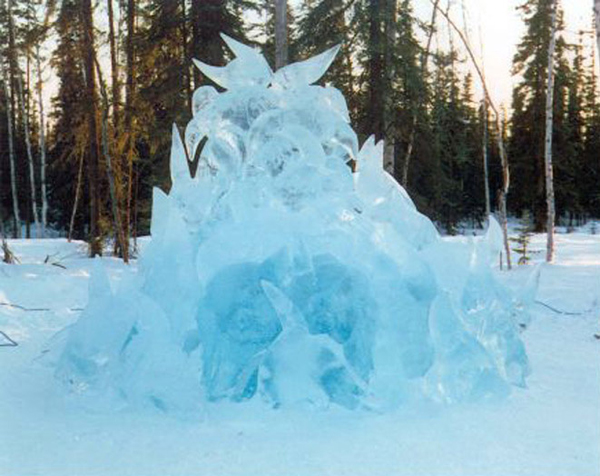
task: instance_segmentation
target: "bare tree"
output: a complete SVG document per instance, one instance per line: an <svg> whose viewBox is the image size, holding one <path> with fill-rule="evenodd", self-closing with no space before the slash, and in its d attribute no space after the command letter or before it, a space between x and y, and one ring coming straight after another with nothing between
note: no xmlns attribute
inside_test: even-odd
<svg viewBox="0 0 600 476"><path fill-rule="evenodd" d="M482 156L484 179L485 214L487 218L491 213L490 193L489 184L489 177L488 154L488 105L486 99L484 98L481 105L482 123Z"/></svg>
<svg viewBox="0 0 600 476"><path fill-rule="evenodd" d="M37 206L37 199L35 173L34 161L33 156L30 135L30 131L28 113L26 109L22 76L18 73L17 78L19 101L23 123L25 139L29 170L30 194L31 198L31 204L36 231L36 237L40 237L40 223Z"/></svg>
<svg viewBox="0 0 600 476"><path fill-rule="evenodd" d="M7 120L8 138L9 153L10 173L11 190L13 207L13 215L15 227L14 233L14 237L21 238L21 222L19 210L19 203L16 178L15 154L14 139L11 102L10 97L10 92L6 71L0 63L2 70L2 78L5 95Z"/></svg>
<svg viewBox="0 0 600 476"><path fill-rule="evenodd" d="M42 237L45 237L47 224L48 202L47 197L46 174L46 151L45 128L45 119L43 99L43 73L41 63L40 45L38 41L35 48L35 57L38 80L37 83L37 90L39 114L39 129L40 169L41 199L42 199Z"/></svg>
<svg viewBox="0 0 600 476"><path fill-rule="evenodd" d="M94 66L94 32L92 8L91 0L80 0L80 19L82 27L82 37L81 46L84 65L85 86L87 99L87 119L89 144L88 167L88 176L90 207L90 257L102 254L102 246L100 230L99 163L99 155L97 137L97 101Z"/></svg>
<svg viewBox="0 0 600 476"><path fill-rule="evenodd" d="M547 87L546 96L546 119L545 142L545 168L546 190L547 216L547 249L546 258L547 262L553 262L555 253L554 238L555 209L552 156L554 89L554 61L556 42L557 14L557 1L553 0L552 5L551 35L548 51Z"/></svg>
<svg viewBox="0 0 600 476"><path fill-rule="evenodd" d="M498 193L498 200L500 220L503 232L504 245L506 256L507 268L511 269L512 265L511 263L510 248L508 236L507 213L506 200L510 185L510 173L504 140L504 134L503 119L495 105L489 93L485 76L479 64L467 39L461 30L451 18L448 13L442 10L434 0L429 0L439 12L445 18L462 42L481 81L485 99L489 105L493 113L495 121L496 138L500 156L503 173L503 180L502 187Z"/></svg>
<svg viewBox="0 0 600 476"><path fill-rule="evenodd" d="M7 5L8 7L8 25L10 58L10 66L13 78L16 74L18 94L18 101L20 108L24 131L29 170L29 175L31 202L32 209L36 230L36 236L40 235L40 227L37 204L34 163L30 138L29 119L25 101L23 86L23 80L21 74L18 70L16 58L16 49L15 32L14 17L12 8L13 4L12 0L9 0Z"/></svg>
<svg viewBox="0 0 600 476"><path fill-rule="evenodd" d="M288 56L288 40L287 9L288 7L287 0L274 0L275 4L275 43L276 69L279 69L288 64L289 59Z"/></svg>
<svg viewBox="0 0 600 476"><path fill-rule="evenodd" d="M74 202L69 224L68 237L68 241L71 242L74 228L75 219L77 212L80 197L81 193L81 188L83 176L84 155L82 150L79 158L79 163L77 179L75 195Z"/></svg>
<svg viewBox="0 0 600 476"><path fill-rule="evenodd" d="M489 183L489 171L488 148L488 137L489 133L488 129L489 115L489 109L487 100L484 96L482 103L482 156L484 179L484 186L485 208L486 218L490 216L491 212L490 192ZM483 43L483 37L480 30L479 34L480 40L481 66L483 77L485 78L484 48ZM466 26L466 19L465 6L463 1L463 12L465 24Z"/></svg>
<svg viewBox="0 0 600 476"><path fill-rule="evenodd" d="M412 157L416 135L418 120L417 114L414 113L410 131L407 149L403 165L402 176L402 186L406 188L408 185L408 179L410 164ZM437 14L440 0L435 0L433 3L433 7L432 14L428 30L428 35L426 47L421 56L421 61L420 65L421 73L425 78L434 33Z"/></svg>
<svg viewBox="0 0 600 476"><path fill-rule="evenodd" d="M114 23L113 4L113 0L107 0L107 8L109 28L109 41L111 65L111 82L112 98L113 118L113 122L116 134L119 128L120 122L120 90L121 92L119 77L117 53L116 44Z"/></svg>
<svg viewBox="0 0 600 476"><path fill-rule="evenodd" d="M384 28L385 38L385 74L386 74L383 122L384 138L384 168L390 175L395 176L395 141L396 137L395 130L395 111L392 84L394 76L393 59L393 52L396 41L396 25L397 7L396 0L385 0Z"/></svg>
<svg viewBox="0 0 600 476"><path fill-rule="evenodd" d="M94 55L94 62L98 78L103 106L102 108L101 127L102 150L105 158L107 178L109 185L109 192L115 232L122 253L123 261L127 264L129 260L128 251L128 246L125 245L125 236L123 232L123 223L122 223L118 196L115 183L115 173L110 152L108 128L108 121L109 101L101 70L96 56Z"/></svg>
<svg viewBox="0 0 600 476"><path fill-rule="evenodd" d="M126 16L127 32L125 49L126 51L126 75L125 94L124 129L126 134L125 151L127 170L126 210L123 227L123 232L125 236L123 244L128 251L122 250L124 254L129 252L129 240L132 218L134 163L136 151L135 138L134 113L134 98L136 86L135 79L135 46L134 39L136 24L136 4L135 0L127 0Z"/></svg>

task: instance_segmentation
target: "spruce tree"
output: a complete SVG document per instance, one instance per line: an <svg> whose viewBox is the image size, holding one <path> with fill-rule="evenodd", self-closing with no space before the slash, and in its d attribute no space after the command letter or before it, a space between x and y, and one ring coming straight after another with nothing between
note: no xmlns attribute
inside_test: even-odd
<svg viewBox="0 0 600 476"><path fill-rule="evenodd" d="M355 79L353 69L351 35L352 31L350 27L351 15L351 3L340 0L322 0L314 2L305 1L302 6L300 19L299 19L295 44L296 55L301 58L308 58L336 45L341 45L341 49L335 61L329 69L322 82L331 83L342 92L348 104L352 119L356 119L357 106L354 88Z"/></svg>
<svg viewBox="0 0 600 476"><path fill-rule="evenodd" d="M545 227L546 214L544 158L545 124L545 110L547 82L548 52L552 27L551 18L553 0L526 0L518 9L526 26L526 31L518 47L513 60L513 73L521 78L513 92L513 103L512 132L509 147L512 172L512 189L520 192L509 195L509 204L512 211L517 212L527 209L533 212L535 231L542 231ZM559 6L558 15L556 51L555 57L554 116L553 132L554 136L553 156L557 162L563 157L565 148L563 127L566 113L565 107L567 98L569 69L566 59L567 44L561 34L564 29L563 13Z"/></svg>

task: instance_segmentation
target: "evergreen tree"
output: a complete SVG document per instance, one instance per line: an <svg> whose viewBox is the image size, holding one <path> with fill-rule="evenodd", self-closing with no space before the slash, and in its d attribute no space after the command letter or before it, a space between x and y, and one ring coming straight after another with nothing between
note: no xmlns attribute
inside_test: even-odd
<svg viewBox="0 0 600 476"><path fill-rule="evenodd" d="M356 113L357 107L354 88L354 77L352 57L351 30L349 26L351 12L350 7L353 3L340 0L321 0L316 2L305 1L302 7L295 44L296 55L301 58L310 57L338 44L342 47L338 56L324 77L323 82L334 84L336 88L340 89L346 99L352 119L356 119Z"/></svg>
<svg viewBox="0 0 600 476"><path fill-rule="evenodd" d="M600 218L600 164L600 105L598 101L596 66L596 57L592 48L592 60L585 73L584 89L584 99L585 123L583 135L583 149L581 158L580 175L576 185L580 191L581 205L587 216Z"/></svg>
<svg viewBox="0 0 600 476"><path fill-rule="evenodd" d="M584 88L585 84L584 71L584 61L582 51L583 46L581 41L576 48L572 67L569 72L566 65L558 66L566 69L563 77L568 81L567 86L558 90L566 92L567 96L565 101L564 120L562 127L562 133L558 138L564 142L558 144L558 148L562 152L555 162L555 172L556 206L558 213L569 216L569 224L573 226L573 218L582 214L582 199L579 181L581 177L584 142L583 138L585 121L584 112Z"/></svg>
<svg viewBox="0 0 600 476"><path fill-rule="evenodd" d="M513 74L520 75L521 79L513 92L513 103L512 132L509 147L509 156L511 160L512 190L519 191L508 196L511 211L520 212L525 209L532 210L536 232L545 229L546 212L544 158L545 124L545 108L547 83L548 51L552 27L551 16L553 0L527 0L518 7L527 28L513 61ZM567 153L564 128L570 71L566 58L567 45L561 33L564 29L563 12L559 7L558 14L555 66L553 141L553 156L556 163L562 161Z"/></svg>
<svg viewBox="0 0 600 476"><path fill-rule="evenodd" d="M84 75L80 44L82 40L81 22L79 20L78 0L62 0L55 25L57 45L50 60L58 78L58 90L52 101L52 110L51 117L53 125L49 141L51 145L49 149L49 188L51 216L59 228L65 228L69 225L78 186L82 187L78 179L78 167L87 157L86 148L88 133L85 121L85 112L84 107L86 100ZM82 239L84 228L88 222L88 213L84 207L79 207L76 223L75 236Z"/></svg>

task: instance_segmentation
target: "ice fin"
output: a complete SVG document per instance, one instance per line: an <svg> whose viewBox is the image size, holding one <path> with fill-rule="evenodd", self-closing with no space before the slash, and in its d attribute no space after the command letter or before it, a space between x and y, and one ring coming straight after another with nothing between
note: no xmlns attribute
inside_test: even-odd
<svg viewBox="0 0 600 476"><path fill-rule="evenodd" d="M193 60L194 65L206 76L214 82L225 89L229 89L229 75L227 71L227 66L223 67L218 67L209 65L200 61L194 58Z"/></svg>
<svg viewBox="0 0 600 476"><path fill-rule="evenodd" d="M487 241L490 251L494 257L502 251L503 247L503 233L502 229L500 225L494 216L490 215L488 218L488 224L485 236L485 240Z"/></svg>
<svg viewBox="0 0 600 476"><path fill-rule="evenodd" d="M285 89L291 89L295 87L313 84L321 78L326 72L335 58L341 46L342 45L338 45L318 55L303 61L294 63L284 67L275 72L273 84Z"/></svg>
<svg viewBox="0 0 600 476"><path fill-rule="evenodd" d="M222 38L229 48L234 54L237 58L244 57L250 55L255 55L259 54L255 49L238 41L227 35L223 33L220 33L221 38Z"/></svg>
<svg viewBox="0 0 600 476"><path fill-rule="evenodd" d="M362 162L367 161L370 155L372 155L375 148L375 135L370 135L363 144L360 150L358 155L358 159Z"/></svg>

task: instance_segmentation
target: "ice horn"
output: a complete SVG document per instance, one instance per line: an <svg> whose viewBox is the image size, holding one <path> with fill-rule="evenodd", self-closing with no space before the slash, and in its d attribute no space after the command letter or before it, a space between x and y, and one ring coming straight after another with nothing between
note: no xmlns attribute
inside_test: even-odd
<svg viewBox="0 0 600 476"><path fill-rule="evenodd" d="M224 33L220 33L220 35L223 40L227 45L229 49L233 52L236 57L241 57L246 56L250 54L255 55L259 54L255 49L232 38Z"/></svg>
<svg viewBox="0 0 600 476"><path fill-rule="evenodd" d="M280 69L275 74L274 83L286 89L295 86L311 84L315 83L325 74L337 55L341 45L337 45L322 53L307 60L291 64Z"/></svg>
<svg viewBox="0 0 600 476"><path fill-rule="evenodd" d="M218 67L209 65L200 61L194 58L193 61L194 65L207 77L217 84L227 90L229 86L229 79L227 71L227 66L223 67Z"/></svg>

